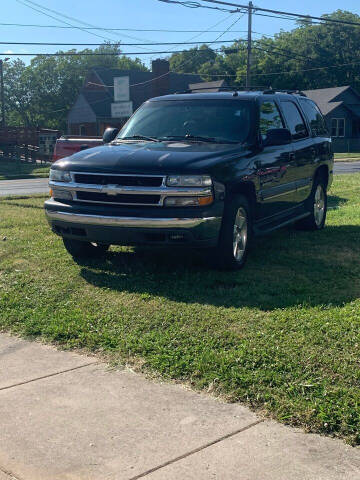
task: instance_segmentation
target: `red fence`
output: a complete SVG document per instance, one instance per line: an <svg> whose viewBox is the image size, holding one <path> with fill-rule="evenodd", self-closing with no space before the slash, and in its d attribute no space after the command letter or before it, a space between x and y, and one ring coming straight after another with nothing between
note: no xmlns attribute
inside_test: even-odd
<svg viewBox="0 0 360 480"><path fill-rule="evenodd" d="M0 130L0 155L10 160L21 160L30 162L43 161L50 161L52 158L53 152L57 138L60 136L60 132L56 130L34 128L16 127L8 127Z"/></svg>

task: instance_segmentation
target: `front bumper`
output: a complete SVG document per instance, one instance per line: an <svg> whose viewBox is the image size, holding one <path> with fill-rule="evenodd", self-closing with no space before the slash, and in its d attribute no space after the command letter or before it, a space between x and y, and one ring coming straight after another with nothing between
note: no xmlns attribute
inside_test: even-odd
<svg viewBox="0 0 360 480"><path fill-rule="evenodd" d="M213 246L217 244L222 218L220 210L216 206L201 212L192 209L185 214L184 210L175 212L177 216L164 216L164 209L159 216L159 210L150 212L145 209L119 213L99 211L94 209L85 211L84 207L79 208L73 205L65 204L52 199L45 202L45 213L48 221L55 233L61 236L86 241L109 244L131 245L152 244L162 245L173 244L195 246ZM175 213L173 209L169 213Z"/></svg>

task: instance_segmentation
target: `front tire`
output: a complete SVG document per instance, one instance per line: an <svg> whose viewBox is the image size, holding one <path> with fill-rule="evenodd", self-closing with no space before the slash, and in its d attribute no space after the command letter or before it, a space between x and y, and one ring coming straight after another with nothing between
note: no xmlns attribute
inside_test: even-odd
<svg viewBox="0 0 360 480"><path fill-rule="evenodd" d="M324 179L320 176L315 178L313 188L309 200L309 205L310 215L301 221L297 222L296 226L298 229L309 230L320 230L324 228L326 219L327 209L327 196L326 183Z"/></svg>
<svg viewBox="0 0 360 480"><path fill-rule="evenodd" d="M238 270L242 268L246 261L252 236L252 217L249 203L246 197L242 195L237 195L230 200L225 207L218 245L215 250L214 255L214 259L217 267L221 269L230 270Z"/></svg>
<svg viewBox="0 0 360 480"><path fill-rule="evenodd" d="M63 242L65 247L68 252L74 259L78 259L97 258L101 257L105 254L109 247L109 245L88 242L65 238L63 238Z"/></svg>

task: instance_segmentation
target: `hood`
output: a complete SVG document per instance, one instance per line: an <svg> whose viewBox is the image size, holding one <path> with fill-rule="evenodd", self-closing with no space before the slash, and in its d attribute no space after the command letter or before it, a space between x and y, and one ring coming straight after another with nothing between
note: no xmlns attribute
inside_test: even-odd
<svg viewBox="0 0 360 480"><path fill-rule="evenodd" d="M201 173L210 168L220 161L234 159L245 154L245 148L238 144L222 144L178 142L142 143L130 143L110 144L81 151L58 161L53 164L54 168L77 171L120 173L167 174L182 172L195 172Z"/></svg>

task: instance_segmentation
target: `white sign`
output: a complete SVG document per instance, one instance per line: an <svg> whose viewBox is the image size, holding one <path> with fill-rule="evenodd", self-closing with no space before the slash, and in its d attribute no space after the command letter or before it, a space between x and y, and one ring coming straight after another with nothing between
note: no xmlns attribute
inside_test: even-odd
<svg viewBox="0 0 360 480"><path fill-rule="evenodd" d="M129 76L126 76L122 77L115 77L114 80L114 101L117 102L128 102L130 99L130 97Z"/></svg>
<svg viewBox="0 0 360 480"><path fill-rule="evenodd" d="M127 102L111 103L111 114L112 118L128 118L132 115L133 111L133 103L134 102L131 101Z"/></svg>

